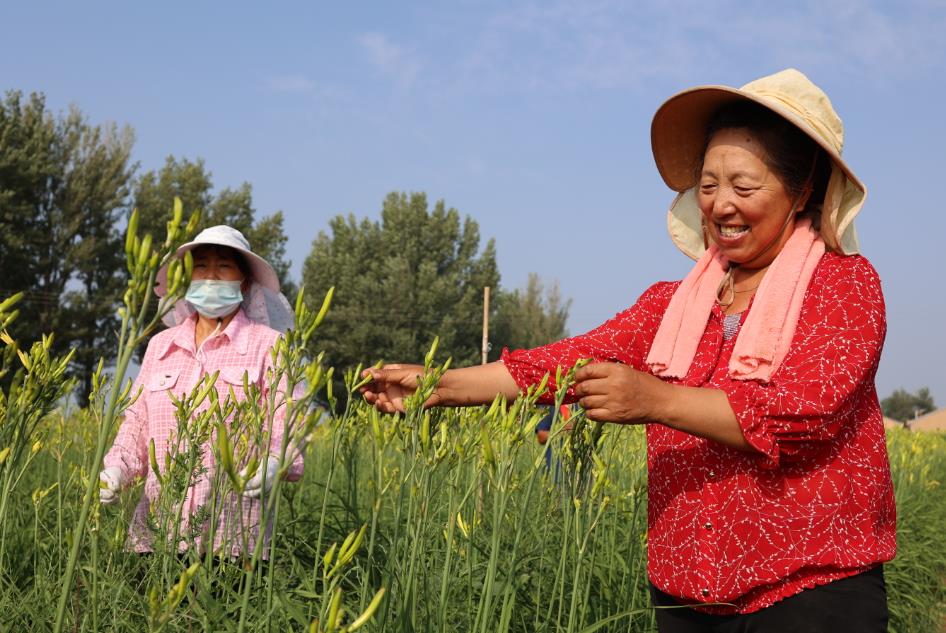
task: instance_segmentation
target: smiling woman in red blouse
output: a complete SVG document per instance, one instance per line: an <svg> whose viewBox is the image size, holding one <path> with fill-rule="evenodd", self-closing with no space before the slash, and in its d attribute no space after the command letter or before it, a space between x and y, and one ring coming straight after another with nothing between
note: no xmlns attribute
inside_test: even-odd
<svg viewBox="0 0 946 633"><path fill-rule="evenodd" d="M887 607L881 564L895 555L895 507L881 415L874 382L886 329L884 302L877 273L859 253L853 222L867 191L841 157L844 130L826 95L799 72L789 69L741 87L703 86L676 94L659 109L651 126L654 157L662 177L678 194L667 217L672 240L697 263L683 281L653 284L631 307L589 333L531 350L505 351L499 363L447 371L427 406L458 406L491 402L498 392L511 396L585 357L595 361L579 370L568 400L580 404L592 420L648 426L648 570L656 606L689 605L693 608L656 610L660 631L886 631ZM403 411L403 398L414 391L421 366L389 365L365 372L374 379L363 391L366 400L385 412Z"/></svg>

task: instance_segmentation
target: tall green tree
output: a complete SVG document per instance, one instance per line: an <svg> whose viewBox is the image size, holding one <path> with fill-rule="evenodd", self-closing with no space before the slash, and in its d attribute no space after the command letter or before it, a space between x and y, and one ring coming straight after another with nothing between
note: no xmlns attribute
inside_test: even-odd
<svg viewBox="0 0 946 633"><path fill-rule="evenodd" d="M55 117L47 111L43 94L32 94L25 100L20 92L8 92L0 108L0 246L0 268L3 272L0 290L5 297L23 289L27 294L19 306L21 313L15 328L35 327L48 332L58 314L58 306L64 284L62 249L67 241L53 232L63 226L58 202L64 187L66 158L70 152L67 143L67 130L74 122Z"/></svg>
<svg viewBox="0 0 946 633"><path fill-rule="evenodd" d="M483 286L497 287L499 281L494 242L490 239L481 251L478 223L439 201L429 210L425 193L390 193L383 202L380 221L338 215L330 221L329 232L320 232L304 265L303 278L307 301L317 308L329 286L336 288L332 308L318 332L314 347L325 351L330 362L342 367L374 362L380 359L408 361L422 358L435 336L440 336L440 354L452 356L457 365L478 362L480 352Z"/></svg>
<svg viewBox="0 0 946 633"><path fill-rule="evenodd" d="M490 334L491 349L489 355L490 360L498 359L503 347L516 348L530 348L556 341L568 336L567 323L571 300L563 300L557 283L553 283L547 288L537 273L530 273L525 288L508 291L500 290L497 294L497 308Z"/></svg>
<svg viewBox="0 0 946 633"><path fill-rule="evenodd" d="M0 106L0 269L4 270L0 296L24 289L27 293L20 305L22 315L13 325L18 335L34 339L40 332L57 332L54 344L57 354L70 347L76 348L72 371L79 375L83 396L89 393L91 372L103 350L109 349L116 323L113 311L122 291L121 239L115 227L127 202L133 169L129 159L134 140L131 128L109 125L92 125L75 106L62 116L48 112L43 94L31 94L26 100L20 92L8 92Z"/></svg>
<svg viewBox="0 0 946 633"><path fill-rule="evenodd" d="M288 238L284 230L284 217L281 210L257 219L257 211L253 205L251 184L245 182L236 189L225 188L219 192L210 205L209 210L202 222L202 228L215 225L226 224L238 229L246 236L254 252L268 261L274 268L279 279L284 294L293 302L298 288L289 276L291 263L286 257L286 246Z"/></svg>
<svg viewBox="0 0 946 633"><path fill-rule="evenodd" d="M917 417L935 410L935 405L932 395L927 387L922 387L915 394L902 389L897 389L889 396L881 401L881 406L884 416L906 423Z"/></svg>
<svg viewBox="0 0 946 633"><path fill-rule="evenodd" d="M140 231L160 235L166 230L165 224L175 197L180 197L186 210L200 210L202 214L200 229L220 224L230 225L244 233L254 251L273 265L286 295L292 302L296 289L289 276L291 262L286 259L286 244L288 239L283 228L284 219L281 211L259 218L253 203L251 184L244 182L237 189L223 188L215 196L212 175L201 158L193 161L169 156L160 170L146 172L135 181L133 206L140 211Z"/></svg>
<svg viewBox="0 0 946 633"><path fill-rule="evenodd" d="M211 175L207 170L202 159L191 161L186 158L179 160L172 156L168 156L163 166L158 170L148 171L139 175L133 186L133 207L139 210L139 234L150 233L155 236L164 234L166 230L166 223L171 214L175 197L180 198L186 211L200 210L205 216L213 199Z"/></svg>
<svg viewBox="0 0 946 633"><path fill-rule="evenodd" d="M129 168L133 139L130 128L119 131L112 127L103 128L86 128L78 141L75 161L63 196L63 206L67 216L74 218L77 236L68 252L67 265L74 283L67 289L64 309L68 326L64 333L76 351L73 361L77 368L81 402L86 402L91 391L91 378L99 358L114 349L119 322L116 307L125 287L126 274L122 235L116 228L128 199L132 172Z"/></svg>

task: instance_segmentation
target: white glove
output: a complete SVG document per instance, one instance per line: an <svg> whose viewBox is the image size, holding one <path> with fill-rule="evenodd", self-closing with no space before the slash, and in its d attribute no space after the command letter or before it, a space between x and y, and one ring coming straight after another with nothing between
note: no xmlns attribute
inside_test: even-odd
<svg viewBox="0 0 946 633"><path fill-rule="evenodd" d="M122 471L117 467L108 467L102 470L99 475L99 480L104 486L100 486L99 493L100 503L108 505L117 502L122 483Z"/></svg>
<svg viewBox="0 0 946 633"><path fill-rule="evenodd" d="M268 456L267 460L261 463L255 475L246 482L243 492L243 496L250 498L259 498L264 492L268 493L276 481L279 462L275 457ZM241 472L241 476L246 476L246 472ZM264 485L264 473L265 475L265 490L263 489Z"/></svg>

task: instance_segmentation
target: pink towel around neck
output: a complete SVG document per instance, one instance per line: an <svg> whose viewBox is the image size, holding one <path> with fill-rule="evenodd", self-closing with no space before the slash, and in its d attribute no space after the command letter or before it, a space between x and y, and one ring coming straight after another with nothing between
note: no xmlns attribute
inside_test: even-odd
<svg viewBox="0 0 946 633"><path fill-rule="evenodd" d="M697 262L674 293L659 327L646 361L655 375L679 378L685 376L695 355L713 305L717 299L717 288L726 272L727 260L719 254L718 246L712 245Z"/></svg>
<svg viewBox="0 0 946 633"><path fill-rule="evenodd" d="M816 267L825 251L825 243L811 227L808 219L797 222L793 233L763 278L750 311L738 335L729 364L729 375L735 379L769 381L787 353L797 325L803 299ZM715 245L710 247L682 282L674 294L661 322L646 361L656 376L682 378L688 373L714 303L718 287L725 273L727 263Z"/></svg>

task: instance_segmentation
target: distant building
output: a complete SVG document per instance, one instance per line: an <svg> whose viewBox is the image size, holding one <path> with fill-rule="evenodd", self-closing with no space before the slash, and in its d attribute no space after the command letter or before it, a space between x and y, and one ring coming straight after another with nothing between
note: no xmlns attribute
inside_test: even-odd
<svg viewBox="0 0 946 633"><path fill-rule="evenodd" d="M900 429L905 428L904 424L898 420L884 416L883 419L884 429L892 429L896 428Z"/></svg>
<svg viewBox="0 0 946 633"><path fill-rule="evenodd" d="M919 417L914 420L910 421L909 428L914 431L931 432L946 432L946 408L941 408L937 410Z"/></svg>

